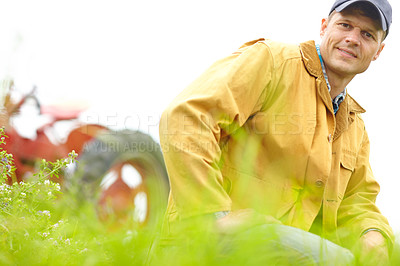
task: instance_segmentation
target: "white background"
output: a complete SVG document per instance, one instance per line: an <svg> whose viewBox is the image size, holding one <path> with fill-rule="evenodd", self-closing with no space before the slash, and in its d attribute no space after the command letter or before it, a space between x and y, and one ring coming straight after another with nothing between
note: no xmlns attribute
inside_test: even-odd
<svg viewBox="0 0 400 266"><path fill-rule="evenodd" d="M152 135L158 141L158 122L161 112L176 95L216 60L233 52L244 42L261 37L288 42L297 43L312 39L319 41L319 29L321 20L329 11L333 0L284 0L280 1L242 0L163 1L159 0L137 1L76 1L0 1L0 80L9 75L15 80L17 89L27 93L34 84L38 86L40 100L46 105L68 101L91 106L82 119L91 122L99 122L114 128L124 128L139 129ZM358 76L348 87L348 92L368 111L363 115L371 142L371 163L376 177L381 185L381 193L378 198L378 206L387 217L396 232L400 232L400 178L398 166L400 166L400 138L398 120L400 90L399 79L400 44L399 1L391 0L394 16L394 21L381 56L366 73Z"/></svg>

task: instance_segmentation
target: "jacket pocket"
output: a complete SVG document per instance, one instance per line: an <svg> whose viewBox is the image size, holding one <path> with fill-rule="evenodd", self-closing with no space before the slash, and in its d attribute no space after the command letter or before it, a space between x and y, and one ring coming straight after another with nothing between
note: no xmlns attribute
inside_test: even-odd
<svg viewBox="0 0 400 266"><path fill-rule="evenodd" d="M354 172L357 158L355 153L346 150L342 150L342 153L340 161L340 165L339 188L339 193L338 193L340 200L342 200L345 194L347 186L353 173Z"/></svg>
<svg viewBox="0 0 400 266"><path fill-rule="evenodd" d="M342 153L340 161L341 166L345 169L349 170L349 171L353 172L355 167L356 161L356 154L352 152L345 150L343 150Z"/></svg>

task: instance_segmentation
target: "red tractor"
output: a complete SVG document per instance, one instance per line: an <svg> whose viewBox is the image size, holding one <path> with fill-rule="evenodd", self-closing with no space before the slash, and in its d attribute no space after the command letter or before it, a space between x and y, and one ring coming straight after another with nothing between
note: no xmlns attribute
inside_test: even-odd
<svg viewBox="0 0 400 266"><path fill-rule="evenodd" d="M61 183L63 188L67 190L74 190L84 200L94 200L99 206L99 213L102 218L111 215L120 219L131 219L139 224L143 224L158 220L166 204L169 188L168 179L160 147L150 136L141 132L129 130L114 131L104 126L96 124L87 124L80 122L78 118L83 108L68 108L56 106L41 106L35 94L35 90L28 94L24 95L18 100L11 100L10 94L14 91L12 80L1 89L6 89L8 93L3 93L3 109L0 115L1 126L5 127L8 137L4 149L13 155L16 170L13 182L28 179L34 171L38 160L43 159L53 161L65 157L73 150L79 154L77 163L71 165L60 180L53 180ZM35 127L29 134L21 132L18 126L22 124L22 128Z"/></svg>

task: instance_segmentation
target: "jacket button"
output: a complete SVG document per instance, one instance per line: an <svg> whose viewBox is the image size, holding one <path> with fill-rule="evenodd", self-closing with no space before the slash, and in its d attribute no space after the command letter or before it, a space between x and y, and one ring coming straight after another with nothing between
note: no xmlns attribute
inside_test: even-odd
<svg viewBox="0 0 400 266"><path fill-rule="evenodd" d="M316 186L318 187L322 187L324 183L323 182L322 180L317 180L315 183Z"/></svg>
<svg viewBox="0 0 400 266"><path fill-rule="evenodd" d="M331 143L333 139L333 138L332 134L329 134L328 137L328 142Z"/></svg>

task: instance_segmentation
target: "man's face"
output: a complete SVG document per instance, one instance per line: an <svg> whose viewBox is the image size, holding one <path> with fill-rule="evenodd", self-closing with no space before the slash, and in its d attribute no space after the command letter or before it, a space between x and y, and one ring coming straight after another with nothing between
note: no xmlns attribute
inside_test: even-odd
<svg viewBox="0 0 400 266"><path fill-rule="evenodd" d="M329 21L324 19L321 26L321 52L328 75L334 75L338 78L348 78L352 79L355 75L364 72L369 66L371 62L377 59L384 46L382 42L384 36L384 32L381 28L379 22L374 21L370 18L361 15L356 12L351 12L344 9L341 13L335 12Z"/></svg>

